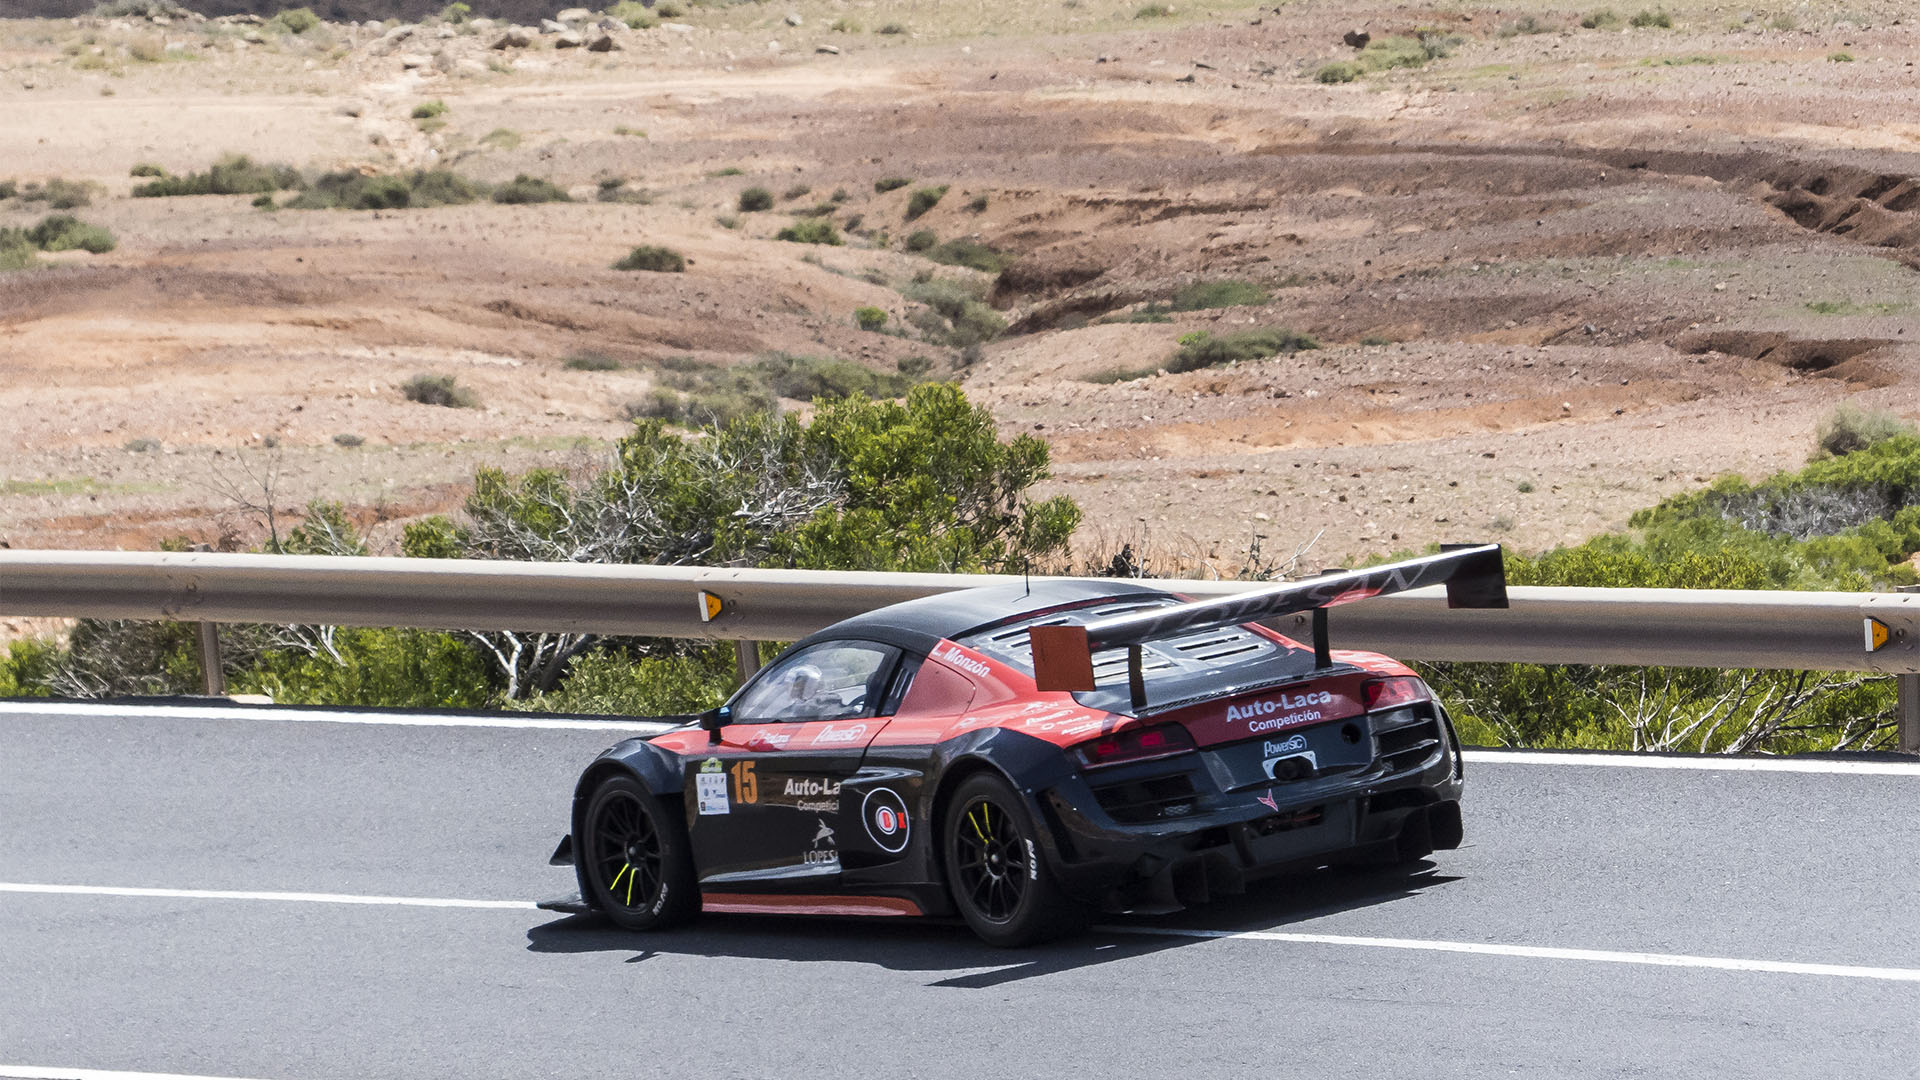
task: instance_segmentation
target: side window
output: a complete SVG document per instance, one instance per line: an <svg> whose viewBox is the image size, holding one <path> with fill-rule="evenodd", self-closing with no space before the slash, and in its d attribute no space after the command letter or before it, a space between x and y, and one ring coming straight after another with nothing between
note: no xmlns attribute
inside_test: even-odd
<svg viewBox="0 0 1920 1080"><path fill-rule="evenodd" d="M896 648L862 641L835 641L816 644L786 657L762 673L733 706L734 722L752 722L838 720L873 716L881 706L887 678L900 651Z"/></svg>
<svg viewBox="0 0 1920 1080"><path fill-rule="evenodd" d="M892 716L897 713L907 693L924 662L924 657L912 654L906 654L897 666L897 670L887 691L886 698L877 714L881 716Z"/></svg>

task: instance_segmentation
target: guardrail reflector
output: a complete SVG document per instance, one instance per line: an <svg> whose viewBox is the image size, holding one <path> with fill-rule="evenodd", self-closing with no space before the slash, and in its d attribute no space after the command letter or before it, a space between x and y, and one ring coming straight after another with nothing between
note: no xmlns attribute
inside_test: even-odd
<svg viewBox="0 0 1920 1080"><path fill-rule="evenodd" d="M1886 624L1873 617L1864 617L1864 623L1866 652L1877 652L1887 644L1891 637L1891 631Z"/></svg>
<svg viewBox="0 0 1920 1080"><path fill-rule="evenodd" d="M721 597L701 589L698 594L700 606L700 616L702 622L709 622L718 617L722 612L724 605Z"/></svg>

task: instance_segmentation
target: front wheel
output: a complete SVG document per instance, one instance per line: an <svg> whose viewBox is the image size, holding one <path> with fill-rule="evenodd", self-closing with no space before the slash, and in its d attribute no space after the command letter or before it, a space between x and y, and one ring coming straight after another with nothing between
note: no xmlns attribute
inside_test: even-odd
<svg viewBox="0 0 1920 1080"><path fill-rule="evenodd" d="M1036 843L1037 831L1022 799L1004 779L992 773L981 773L962 781L947 803L940 837L948 884L957 908L976 934L990 944L1003 947L1022 947L1079 929L1085 923L1086 909L1062 892Z"/></svg>
<svg viewBox="0 0 1920 1080"><path fill-rule="evenodd" d="M628 930L654 930L687 920L698 910L699 901L685 824L631 776L611 776L593 790L582 819L577 858L583 896L614 923Z"/></svg>

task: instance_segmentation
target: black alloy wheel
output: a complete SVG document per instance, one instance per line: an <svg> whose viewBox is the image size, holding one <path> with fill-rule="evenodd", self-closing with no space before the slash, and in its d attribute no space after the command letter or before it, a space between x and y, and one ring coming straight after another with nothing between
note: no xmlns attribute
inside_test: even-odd
<svg viewBox="0 0 1920 1080"><path fill-rule="evenodd" d="M697 909L698 899L684 825L670 813L668 807L629 776L613 776L595 788L582 819L582 834L577 850L579 876L585 898L619 926L635 930L655 929L686 919Z"/></svg>
<svg viewBox="0 0 1920 1080"><path fill-rule="evenodd" d="M1024 803L1008 783L995 773L979 773L962 781L946 805L941 838L949 888L957 908L975 933L990 944L1008 947L1023 946L1075 930L1085 922L1085 909L1062 892L1036 841L1038 835Z"/></svg>

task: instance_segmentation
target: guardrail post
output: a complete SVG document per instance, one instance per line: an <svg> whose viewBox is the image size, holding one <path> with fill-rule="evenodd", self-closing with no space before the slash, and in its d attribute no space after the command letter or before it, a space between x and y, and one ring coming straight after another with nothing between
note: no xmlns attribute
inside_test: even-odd
<svg viewBox="0 0 1920 1080"><path fill-rule="evenodd" d="M196 649L202 672L204 692L210 696L223 696L226 692L222 656L217 623L201 622L197 624Z"/></svg>
<svg viewBox="0 0 1920 1080"><path fill-rule="evenodd" d="M742 685L755 674L761 666L759 658L759 641L737 640L735 644L739 681Z"/></svg>
<svg viewBox="0 0 1920 1080"><path fill-rule="evenodd" d="M1898 674L1896 678L1897 693L1898 747L1903 752L1920 753L1920 674Z"/></svg>

